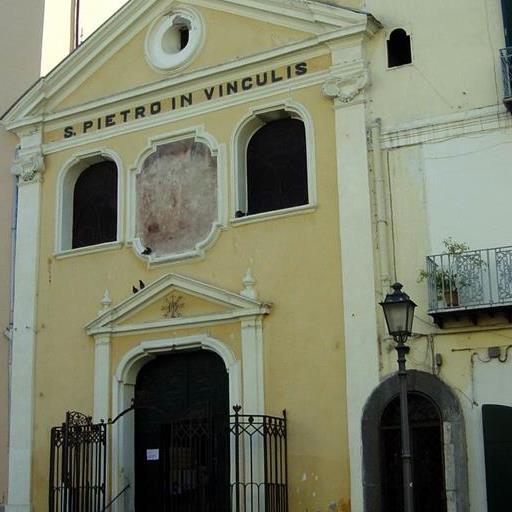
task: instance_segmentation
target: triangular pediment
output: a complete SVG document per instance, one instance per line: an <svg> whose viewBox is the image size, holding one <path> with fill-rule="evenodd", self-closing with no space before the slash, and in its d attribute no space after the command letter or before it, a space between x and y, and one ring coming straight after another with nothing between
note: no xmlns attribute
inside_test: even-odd
<svg viewBox="0 0 512 512"><path fill-rule="evenodd" d="M115 306L108 308L97 318L85 326L86 332L91 335L106 333L120 334L175 327L217 323L268 314L271 308L270 304L261 302L253 298L219 288L191 278L176 274L168 274L144 287Z"/></svg>
<svg viewBox="0 0 512 512"><path fill-rule="evenodd" d="M334 38L358 32L372 32L379 25L369 14L323 2L303 0L186 0L179 3L173 0L131 0L48 75L35 84L3 117L4 124L10 129L40 121L43 117L49 120L75 114L122 95L138 97L150 86L166 86L197 75L213 75L224 71L229 63L243 68L245 61L261 61L275 57L276 52L283 53L297 51L297 46L306 43L316 45ZM198 12L205 26L204 39L201 48L185 68L161 72L150 65L145 57L145 38L153 22L172 10L173 6L188 6Z"/></svg>

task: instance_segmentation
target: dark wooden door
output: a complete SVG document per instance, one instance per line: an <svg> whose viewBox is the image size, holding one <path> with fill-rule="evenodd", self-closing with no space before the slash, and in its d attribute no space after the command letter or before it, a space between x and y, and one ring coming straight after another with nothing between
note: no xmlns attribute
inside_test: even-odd
<svg viewBox="0 0 512 512"><path fill-rule="evenodd" d="M135 396L135 492L136 512L228 512L229 469L229 453L226 432L229 402L228 377L224 363L217 355L206 351L192 351L158 357L142 368L137 378Z"/></svg>

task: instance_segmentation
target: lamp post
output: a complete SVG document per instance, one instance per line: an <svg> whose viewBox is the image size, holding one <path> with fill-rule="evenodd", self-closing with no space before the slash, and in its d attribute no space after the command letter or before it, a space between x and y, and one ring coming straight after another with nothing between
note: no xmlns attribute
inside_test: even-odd
<svg viewBox="0 0 512 512"><path fill-rule="evenodd" d="M409 419L408 410L406 356L410 349L405 343L412 332L415 304L406 293L402 291L402 284L396 282L392 287L394 291L387 295L384 301L380 303L383 309L389 333L396 342L396 349L398 356L398 374L400 386L401 435L404 508L404 512L414 512L414 499L412 475L412 458L411 453Z"/></svg>

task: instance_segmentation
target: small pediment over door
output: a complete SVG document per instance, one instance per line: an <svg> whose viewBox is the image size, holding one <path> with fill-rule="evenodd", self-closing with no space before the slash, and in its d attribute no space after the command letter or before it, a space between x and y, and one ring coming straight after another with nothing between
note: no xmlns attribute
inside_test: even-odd
<svg viewBox="0 0 512 512"><path fill-rule="evenodd" d="M176 274L168 274L147 285L115 306L105 306L105 310L96 319L85 326L86 334L93 335L107 334L118 335L188 326L212 324L268 314L271 309L271 305L251 297L219 288L191 278Z"/></svg>

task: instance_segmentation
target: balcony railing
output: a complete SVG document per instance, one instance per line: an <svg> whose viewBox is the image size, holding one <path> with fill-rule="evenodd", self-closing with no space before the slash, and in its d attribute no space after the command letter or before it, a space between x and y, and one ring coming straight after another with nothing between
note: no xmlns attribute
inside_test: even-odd
<svg viewBox="0 0 512 512"><path fill-rule="evenodd" d="M512 102L512 47L507 47L500 50L500 54L502 66L503 85L504 91L504 102L507 104Z"/></svg>
<svg viewBox="0 0 512 512"><path fill-rule="evenodd" d="M512 246L496 248L466 251L455 254L443 254L428 256L426 260L429 304L429 312L470 309L495 308L512 305Z"/></svg>

